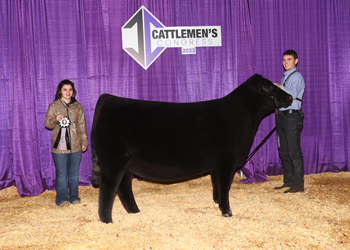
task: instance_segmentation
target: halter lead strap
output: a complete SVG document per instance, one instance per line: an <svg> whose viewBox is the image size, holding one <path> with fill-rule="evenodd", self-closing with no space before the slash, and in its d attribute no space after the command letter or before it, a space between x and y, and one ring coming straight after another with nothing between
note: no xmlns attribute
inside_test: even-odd
<svg viewBox="0 0 350 250"><path fill-rule="evenodd" d="M297 70L293 72L284 80L283 86L285 87L285 84L287 80L288 80L291 75L299 71L297 71ZM296 98L292 100L296 100L302 102L302 99L298 98Z"/></svg>
<svg viewBox="0 0 350 250"><path fill-rule="evenodd" d="M284 81L283 85L285 88L285 84L287 80L288 80L291 75L299 71L297 71L297 70L293 72L289 75L288 76Z"/></svg>

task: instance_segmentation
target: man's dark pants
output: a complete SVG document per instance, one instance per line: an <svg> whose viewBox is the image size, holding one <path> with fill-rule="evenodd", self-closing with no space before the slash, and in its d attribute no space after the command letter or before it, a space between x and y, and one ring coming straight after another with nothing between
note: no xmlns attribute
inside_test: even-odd
<svg viewBox="0 0 350 250"><path fill-rule="evenodd" d="M279 156L282 162L284 170L284 186L294 187L298 189L304 189L304 165L303 156L300 145L300 135L303 128L303 124L304 116L302 112L298 113L292 113L279 116L277 123L278 134L280 142Z"/></svg>

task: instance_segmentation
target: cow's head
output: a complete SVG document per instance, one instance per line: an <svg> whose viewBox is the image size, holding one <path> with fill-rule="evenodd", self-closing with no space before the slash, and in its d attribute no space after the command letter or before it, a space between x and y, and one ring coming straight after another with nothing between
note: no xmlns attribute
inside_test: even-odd
<svg viewBox="0 0 350 250"><path fill-rule="evenodd" d="M275 103L277 108L285 107L283 108L285 108L291 105L293 101L293 97L273 84L271 81L259 75L255 75L250 78L247 82L252 78L252 82L251 80L248 85L253 89L263 95L272 99Z"/></svg>

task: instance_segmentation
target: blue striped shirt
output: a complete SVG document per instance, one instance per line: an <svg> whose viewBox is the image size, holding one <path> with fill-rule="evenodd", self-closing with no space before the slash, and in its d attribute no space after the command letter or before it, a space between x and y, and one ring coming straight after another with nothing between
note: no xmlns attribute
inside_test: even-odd
<svg viewBox="0 0 350 250"><path fill-rule="evenodd" d="M280 108L281 111L294 109L296 110L300 110L303 103L295 99L298 98L302 100L304 92L305 87L305 83L303 78L300 72L296 72L295 71L298 69L294 68L290 70L285 72L284 71L284 76L281 80L282 90L293 96L294 101L293 99L292 105L286 108ZM295 73L288 78L289 75L293 73L294 72L295 72ZM285 79L287 79L286 83Z"/></svg>

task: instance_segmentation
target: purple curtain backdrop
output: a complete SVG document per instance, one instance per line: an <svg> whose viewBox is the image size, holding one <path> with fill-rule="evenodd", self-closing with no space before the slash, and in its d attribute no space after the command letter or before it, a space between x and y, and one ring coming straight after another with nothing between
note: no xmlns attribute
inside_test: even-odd
<svg viewBox="0 0 350 250"><path fill-rule="evenodd" d="M295 49L299 55L298 70L303 74L306 84L303 108L305 119L302 141L306 175L328 171L349 171L349 135L350 23L350 0L320 1L234 0L185 0L181 1L159 0L65 0L55 1L33 0L29 1L13 0L2 0L0 4L0 77L1 86L0 119L0 190L15 185L21 196L37 195L47 189L54 189L55 171L51 151L51 131L44 128L44 118L49 104L53 101L56 88L60 81L67 78L76 83L78 101L83 105L86 117L88 134L90 134L95 105L100 94L105 93L138 99L174 102L192 102L220 98L230 92L254 73L258 73L274 82L279 82L283 75L282 54L286 49ZM197 55L182 55L179 47L166 49L146 71L122 49L121 27L143 5L166 26L200 26L219 25L222 31L222 47L197 48ZM265 180L267 175L278 175L284 173L277 154L276 136L272 136L247 164L243 170L247 178L246 183ZM83 155L80 170L80 185L90 185L92 163L90 147ZM262 121L254 142L253 150L275 126L275 117L271 115Z"/></svg>

